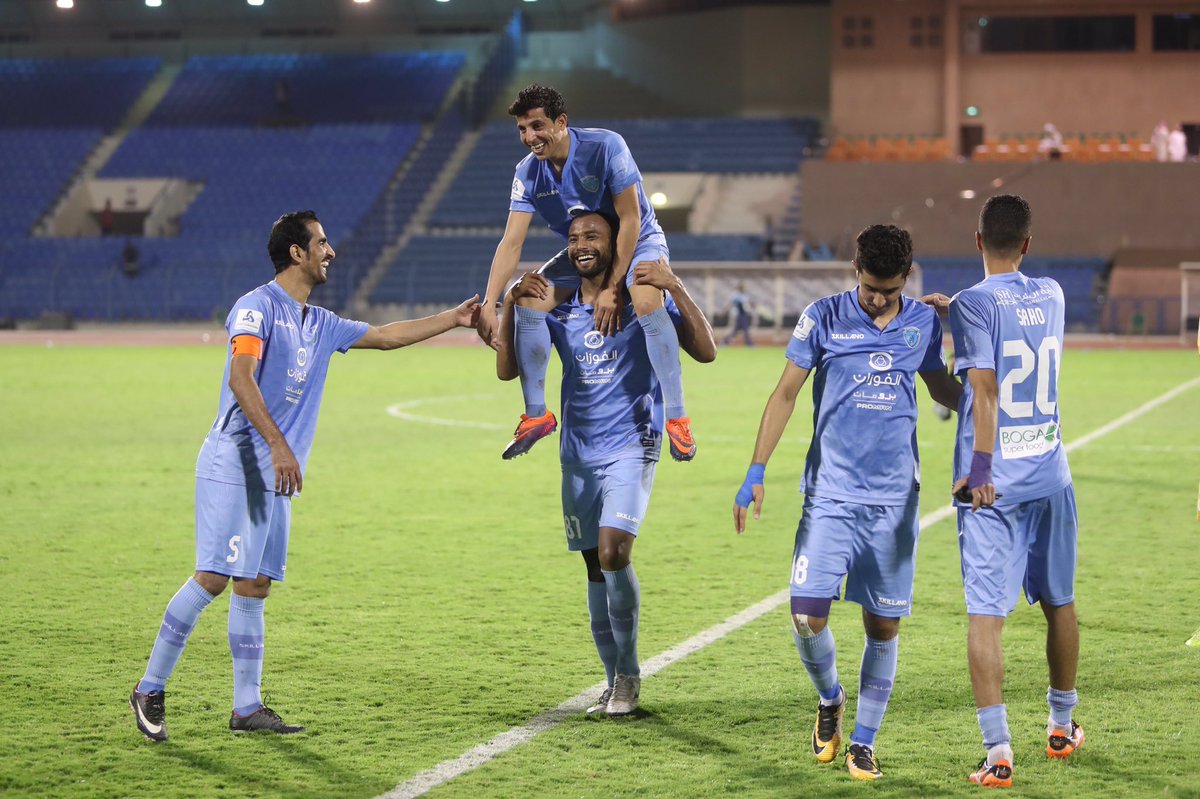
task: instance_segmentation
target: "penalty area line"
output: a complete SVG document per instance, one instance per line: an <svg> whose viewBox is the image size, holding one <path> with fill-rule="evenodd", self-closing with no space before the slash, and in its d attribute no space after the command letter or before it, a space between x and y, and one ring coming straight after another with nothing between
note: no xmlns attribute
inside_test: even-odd
<svg viewBox="0 0 1200 799"><path fill-rule="evenodd" d="M454 758L415 775L376 799L413 799L474 769L557 726L567 719L583 712L607 685L600 682L522 725L508 730ZM784 589L643 663L641 674L646 678L699 651L787 603L791 589ZM1111 433L1200 384L1200 378L1194 378L1149 401L1065 446L1068 453ZM954 515L956 510L953 504L948 504L920 518L919 526L921 531Z"/></svg>

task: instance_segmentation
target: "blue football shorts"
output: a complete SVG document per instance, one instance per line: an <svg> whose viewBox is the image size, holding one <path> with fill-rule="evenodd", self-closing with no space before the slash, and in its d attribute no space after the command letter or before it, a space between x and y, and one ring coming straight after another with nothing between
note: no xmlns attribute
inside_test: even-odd
<svg viewBox="0 0 1200 799"><path fill-rule="evenodd" d="M563 249L536 271L544 277L555 287L574 290L580 285L580 280L576 271L567 254L567 250ZM643 262L657 262L660 257L669 260L670 255L664 235L654 234L639 241L635 249L630 268L626 274L626 286L632 285L636 265Z"/></svg>
<svg viewBox="0 0 1200 799"><path fill-rule="evenodd" d="M274 492L197 478L195 498L196 552L196 570L216 573L235 578L256 578L260 573L276 581L284 581L290 525L291 498Z"/></svg>
<svg viewBox="0 0 1200 799"><path fill-rule="evenodd" d="M916 549L918 540L918 498L915 491L904 506L864 505L830 498L806 496L796 535L790 585L790 596L823 599L839 599L842 580L846 578L846 599L857 603L870 613L883 617L902 617L911 614Z"/></svg>
<svg viewBox="0 0 1200 799"><path fill-rule="evenodd" d="M562 502L568 551L579 551L598 548L599 543L599 528L604 527L614 528L636 536L648 506L657 462L638 456L618 460L598 466L562 466Z"/></svg>
<svg viewBox="0 0 1200 799"><path fill-rule="evenodd" d="M1078 521L1073 486L1069 485L1060 491L1047 497L1020 503L983 508L976 512L960 508L958 512L959 543L964 591L968 614L1005 617L1015 609L1021 588L1030 604L1041 601L1055 607L1073 603Z"/></svg>

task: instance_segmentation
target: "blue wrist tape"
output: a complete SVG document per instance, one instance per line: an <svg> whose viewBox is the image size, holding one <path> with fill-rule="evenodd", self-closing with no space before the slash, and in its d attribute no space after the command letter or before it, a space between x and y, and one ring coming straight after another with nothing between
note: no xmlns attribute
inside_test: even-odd
<svg viewBox="0 0 1200 799"><path fill-rule="evenodd" d="M992 482L991 470L993 454L974 450L967 484L967 488L972 489Z"/></svg>
<svg viewBox="0 0 1200 799"><path fill-rule="evenodd" d="M765 465L756 463L751 465L748 469L746 477L735 498L735 504L746 509L754 500L752 487L755 485L763 485L765 477Z"/></svg>

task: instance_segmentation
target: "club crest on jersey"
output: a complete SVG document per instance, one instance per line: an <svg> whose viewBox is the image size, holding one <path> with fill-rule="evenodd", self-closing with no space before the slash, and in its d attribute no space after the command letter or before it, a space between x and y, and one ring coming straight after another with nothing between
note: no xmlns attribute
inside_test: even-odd
<svg viewBox="0 0 1200 799"><path fill-rule="evenodd" d="M597 176L591 175L587 175L581 178L580 183L584 189L590 192L595 192L599 190L600 186L600 182Z"/></svg>
<svg viewBox="0 0 1200 799"><path fill-rule="evenodd" d="M597 349L603 346L605 339L603 334L596 330L589 330L584 337L584 345L589 349Z"/></svg>
<svg viewBox="0 0 1200 799"><path fill-rule="evenodd" d="M882 352L870 353L869 360L869 364L871 368L877 371L886 371L892 369L893 357L890 353Z"/></svg>
<svg viewBox="0 0 1200 799"><path fill-rule="evenodd" d="M998 288L993 291L997 304L1001 306L1014 305L1018 305L1018 300L1010 290L1005 288Z"/></svg>
<svg viewBox="0 0 1200 799"><path fill-rule="evenodd" d="M915 349L918 345L920 341L920 330L916 327L905 327L902 332L904 342L909 349Z"/></svg>

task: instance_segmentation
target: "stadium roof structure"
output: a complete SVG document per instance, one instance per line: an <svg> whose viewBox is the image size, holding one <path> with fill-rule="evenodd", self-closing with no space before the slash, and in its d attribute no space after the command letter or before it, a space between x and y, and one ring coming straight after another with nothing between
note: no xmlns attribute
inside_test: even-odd
<svg viewBox="0 0 1200 799"><path fill-rule="evenodd" d="M261 5L251 6L244 0L161 0L159 7L147 7L145 0L73 0L73 9L59 9L54 0L4 0L0 5L0 42L82 39L199 38L214 36L311 35L357 34L366 31L386 35L484 32L501 28L518 7L534 30L576 30L594 19L621 19L749 5L828 5L831 0L639 0L632 4L625 0L357 0L263 0ZM155 38L152 31L175 34Z"/></svg>

